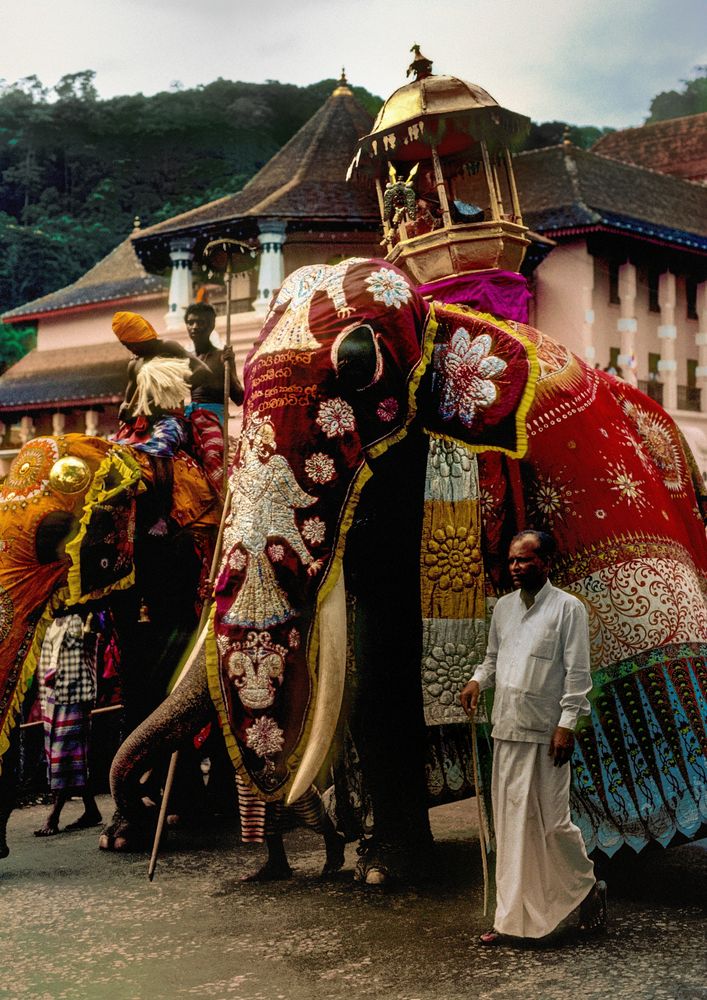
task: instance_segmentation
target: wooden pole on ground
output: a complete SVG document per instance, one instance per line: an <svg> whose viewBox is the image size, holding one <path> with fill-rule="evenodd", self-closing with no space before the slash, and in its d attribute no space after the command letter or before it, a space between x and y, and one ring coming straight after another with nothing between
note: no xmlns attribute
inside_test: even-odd
<svg viewBox="0 0 707 1000"><path fill-rule="evenodd" d="M194 646L172 688L176 688L196 660L206 639L215 583L220 559L224 529L230 506L230 492L228 488L228 445L229 413L231 378L231 363L227 356L224 362L223 468L223 509L209 576L208 595L204 602ZM219 270L223 267L226 290L226 347L231 348L231 318L233 266L234 255L254 257L254 251L248 245L232 239L222 238L209 243L204 250L204 258L211 258L213 268ZM176 750L171 757L163 793L148 871L149 881L153 880L160 843L179 754Z"/></svg>
<svg viewBox="0 0 707 1000"><path fill-rule="evenodd" d="M195 643L171 690L174 691L182 681L200 653L207 636L211 608L213 601L213 590L219 565L224 528L230 505L230 491L226 490L220 525L213 554L208 583L208 596L204 600ZM171 756L167 775L163 792L148 870L148 879L153 881L159 848L166 818L168 805L179 755L179 751L174 751Z"/></svg>

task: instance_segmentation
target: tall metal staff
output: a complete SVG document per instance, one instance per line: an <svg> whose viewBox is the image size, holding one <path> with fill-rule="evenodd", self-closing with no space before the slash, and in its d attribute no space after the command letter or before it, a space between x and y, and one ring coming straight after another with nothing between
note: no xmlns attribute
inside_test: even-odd
<svg viewBox="0 0 707 1000"><path fill-rule="evenodd" d="M247 269L251 266L256 252L252 247L242 242L228 238L222 238L209 242L202 253L210 273L223 271L226 290L226 327L225 336L227 352L224 364L224 379L223 468L224 504L226 499L228 468L228 434L231 369L230 351L231 345L231 322L232 282L234 274Z"/></svg>
<svg viewBox="0 0 707 1000"><path fill-rule="evenodd" d="M207 593L203 605L194 645L172 687L172 692L179 685L199 655L206 639L216 577L220 560L224 528L229 509L228 466L229 419L231 378L231 362L229 349L224 360L223 468L223 507L210 570ZM226 290L226 348L231 348L231 312L233 275L250 267L257 252L251 246L231 238L223 238L209 242L202 253L210 276L217 271L223 271ZM163 793L148 870L148 879L153 880L173 782L180 751L174 751L171 756Z"/></svg>

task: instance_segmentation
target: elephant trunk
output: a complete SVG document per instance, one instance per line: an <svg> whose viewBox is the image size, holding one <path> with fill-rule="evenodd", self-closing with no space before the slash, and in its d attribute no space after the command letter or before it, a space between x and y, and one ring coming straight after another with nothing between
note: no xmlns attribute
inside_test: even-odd
<svg viewBox="0 0 707 1000"><path fill-rule="evenodd" d="M197 733L212 718L213 708L208 689L203 649L178 687L146 720L131 733L119 748L111 766L110 781L111 790L117 810L125 820L139 820L143 812L141 804L140 778L156 761L157 757L178 750L185 740Z"/></svg>

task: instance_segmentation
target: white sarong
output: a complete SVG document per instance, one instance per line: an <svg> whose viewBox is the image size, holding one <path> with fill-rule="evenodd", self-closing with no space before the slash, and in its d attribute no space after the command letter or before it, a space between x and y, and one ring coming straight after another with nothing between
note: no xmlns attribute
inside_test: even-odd
<svg viewBox="0 0 707 1000"><path fill-rule="evenodd" d="M595 883L593 864L588 858L579 828L572 823L569 804L570 764L556 767L548 753L549 745L495 739L492 781L492 800L497 843L496 876L497 901L494 926L499 933L537 939L548 934L584 900Z"/></svg>

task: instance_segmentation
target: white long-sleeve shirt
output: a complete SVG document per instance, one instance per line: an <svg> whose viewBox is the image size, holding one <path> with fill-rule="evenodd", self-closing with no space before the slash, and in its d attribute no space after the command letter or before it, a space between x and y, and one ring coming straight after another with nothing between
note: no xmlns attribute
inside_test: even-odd
<svg viewBox="0 0 707 1000"><path fill-rule="evenodd" d="M591 688L590 651L587 613L582 603L575 597L555 587L548 580L535 597L533 605L527 609L518 591L504 596L497 602L491 620L486 656L472 677L483 690L495 687L492 736L496 739L550 744L554 730L558 725L573 731L580 716L589 714L590 708L587 696Z"/></svg>

